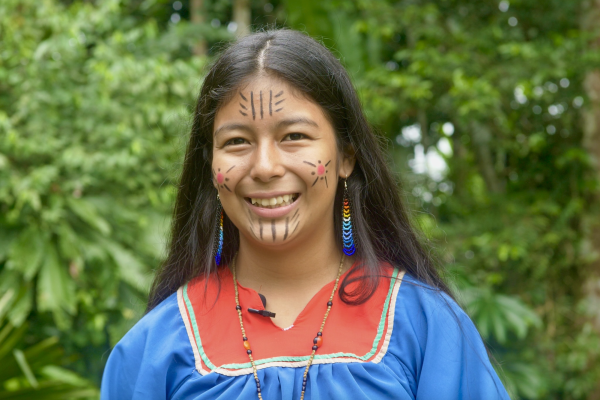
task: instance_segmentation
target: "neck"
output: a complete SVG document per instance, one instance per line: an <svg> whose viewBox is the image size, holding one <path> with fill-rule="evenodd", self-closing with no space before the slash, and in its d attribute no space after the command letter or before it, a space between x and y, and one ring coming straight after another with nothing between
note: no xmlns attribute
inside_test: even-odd
<svg viewBox="0 0 600 400"><path fill-rule="evenodd" d="M335 278L340 262L342 254L336 245L333 234L333 230L326 230L319 235L309 235L303 239L297 238L295 244L275 249L257 246L242 235L240 239L240 246L236 263L236 272L238 281L243 285L258 291L283 290L301 290L315 286L319 287ZM344 269L348 267L348 262L344 262Z"/></svg>

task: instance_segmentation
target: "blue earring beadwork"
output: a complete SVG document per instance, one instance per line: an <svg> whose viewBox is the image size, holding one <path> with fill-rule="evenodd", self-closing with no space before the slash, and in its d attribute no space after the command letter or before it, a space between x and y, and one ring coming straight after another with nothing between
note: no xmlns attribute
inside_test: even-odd
<svg viewBox="0 0 600 400"><path fill-rule="evenodd" d="M347 183L345 179L344 182L343 210L343 216L342 220L343 228L342 232L343 234L343 251L346 256L351 256L355 253L356 249L354 241L350 207L350 201L348 193Z"/></svg>
<svg viewBox="0 0 600 400"><path fill-rule="evenodd" d="M217 266L220 266L223 246L223 209L220 200L219 196L217 194L217 238L216 243L215 262Z"/></svg>

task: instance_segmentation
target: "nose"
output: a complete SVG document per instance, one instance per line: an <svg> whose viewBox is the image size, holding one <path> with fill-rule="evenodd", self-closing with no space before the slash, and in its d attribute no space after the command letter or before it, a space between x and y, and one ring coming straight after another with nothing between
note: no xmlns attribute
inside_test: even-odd
<svg viewBox="0 0 600 400"><path fill-rule="evenodd" d="M270 141L263 141L257 146L250 175L253 179L262 181L263 182L269 182L274 179L283 176L285 169L282 163L282 158L279 150L276 144Z"/></svg>

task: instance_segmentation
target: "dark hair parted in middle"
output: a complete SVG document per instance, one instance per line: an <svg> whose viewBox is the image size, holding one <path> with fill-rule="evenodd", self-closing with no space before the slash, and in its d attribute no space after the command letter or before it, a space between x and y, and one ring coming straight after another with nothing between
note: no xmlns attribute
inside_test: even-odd
<svg viewBox="0 0 600 400"><path fill-rule="evenodd" d="M173 216L171 239L168 257L155 277L147 309L152 309L186 282L201 274L209 275L217 268L213 258L217 203L217 191L213 186L211 168L213 140L213 126L216 112L248 81L262 74L279 78L291 85L297 92L319 105L331 122L336 133L339 150L348 156L354 154L356 165L347 182L352 205L354 232L357 247L356 256L361 262L346 276L339 289L342 300L349 303L361 303L371 296L382 273L379 263L387 262L453 297L410 223L407 210L401 199L398 186L388 166L378 140L368 124L356 92L345 69L329 50L305 34L290 30L273 30L250 35L239 40L226 49L211 68L203 83L196 107ZM239 246L239 231L225 215L222 265L227 265L232 259ZM342 203L343 181L339 180L333 214L338 247L342 250ZM360 280L357 290L347 293L348 284Z"/></svg>

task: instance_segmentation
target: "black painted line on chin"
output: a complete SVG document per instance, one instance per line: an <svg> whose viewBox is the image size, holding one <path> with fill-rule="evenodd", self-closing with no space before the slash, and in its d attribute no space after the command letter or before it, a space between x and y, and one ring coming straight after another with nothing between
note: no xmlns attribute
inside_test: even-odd
<svg viewBox="0 0 600 400"><path fill-rule="evenodd" d="M272 116L272 90L268 91L270 92L269 103L269 115Z"/></svg>
<svg viewBox="0 0 600 400"><path fill-rule="evenodd" d="M316 167L316 165L307 161L303 161L303 163L310 165L314 167Z"/></svg>
<svg viewBox="0 0 600 400"><path fill-rule="evenodd" d="M293 234L295 232L299 225L300 221L298 221L294 229L291 234Z"/></svg>
<svg viewBox="0 0 600 400"><path fill-rule="evenodd" d="M254 121L255 119L255 110L253 98L253 91L251 91L251 98L250 103L251 101L252 115Z"/></svg>
<svg viewBox="0 0 600 400"><path fill-rule="evenodd" d="M271 223L271 228L273 240L275 243L276 237L276 231L275 220L272 220Z"/></svg>
<svg viewBox="0 0 600 400"><path fill-rule="evenodd" d="M259 223L260 229L259 228L260 238L262 241L263 237L263 227L262 220L259 219Z"/></svg>
<svg viewBox="0 0 600 400"><path fill-rule="evenodd" d="M288 229L289 217L286 217L285 233L283 239L285 241L288 235Z"/></svg>
<svg viewBox="0 0 600 400"><path fill-rule="evenodd" d="M298 208L292 217L291 221L294 222L294 221L298 215L299 210Z"/></svg>
<svg viewBox="0 0 600 400"><path fill-rule="evenodd" d="M251 230L254 236L256 237L256 235L254 233L254 224L252 220L252 214L250 210L248 209L247 208L249 221L251 229Z"/></svg>

